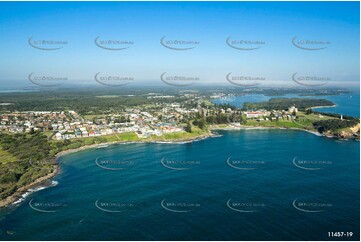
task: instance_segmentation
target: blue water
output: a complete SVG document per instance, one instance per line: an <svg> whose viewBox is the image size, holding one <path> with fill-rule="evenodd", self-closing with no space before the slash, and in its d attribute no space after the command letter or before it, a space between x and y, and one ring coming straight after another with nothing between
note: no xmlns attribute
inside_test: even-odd
<svg viewBox="0 0 361 242"><path fill-rule="evenodd" d="M360 117L360 94L358 93L352 93L350 94L346 94L330 96L324 96L324 98L333 102L336 104L336 107L324 108L318 108L314 109L317 111L324 112L336 113L356 117Z"/></svg>
<svg viewBox="0 0 361 242"><path fill-rule="evenodd" d="M61 172L55 178L60 184L32 194L22 204L0 211L0 240L330 240L327 232L352 232L354 236L342 239L359 240L359 158L360 150L359 143L354 141L338 141L295 130L242 130L240 131L219 131L222 136L185 144L121 144L99 149L92 149L71 154L61 157ZM34 208L52 212L40 212L30 207ZM161 159L165 164L173 169L162 166ZM307 165L300 161L308 161Z"/></svg>
<svg viewBox="0 0 361 242"><path fill-rule="evenodd" d="M263 94L251 94L243 96L238 96L231 99L226 100L216 99L212 101L215 103L220 104L224 103L228 103L234 106L241 108L245 102L263 102L267 101L272 98L309 98L326 99L331 101L337 105L335 107L319 108L314 109L317 111L324 112L341 114L356 117L360 117L360 93L348 93L346 94L335 95L323 96L299 96L296 94L289 94L281 96L266 96Z"/></svg>

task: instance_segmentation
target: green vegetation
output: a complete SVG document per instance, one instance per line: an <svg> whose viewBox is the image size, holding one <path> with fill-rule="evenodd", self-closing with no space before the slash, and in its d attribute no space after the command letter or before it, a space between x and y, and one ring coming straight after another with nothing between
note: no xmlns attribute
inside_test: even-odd
<svg viewBox="0 0 361 242"><path fill-rule="evenodd" d="M0 156L1 160L0 165L0 200L5 198L12 194L18 189L33 182L39 178L43 177L54 171L56 163L54 156L59 152L78 148L89 145L113 142L139 141L138 136L133 132L109 135L98 137L81 138L72 140L55 141L53 140L49 141L47 136L39 132L34 132L30 134L13 134L15 135L3 134L0 135ZM184 140L194 138L209 133L197 127L192 127L192 132L183 132L167 133L160 137L156 136L149 137L141 140L144 141L159 141Z"/></svg>
<svg viewBox="0 0 361 242"><path fill-rule="evenodd" d="M324 115L326 116L335 118L340 119L341 117L341 115L340 114L330 113L315 111L311 110L311 113L319 114L320 115ZM343 115L343 119L350 120L357 120L359 119L351 116Z"/></svg>
<svg viewBox="0 0 361 242"><path fill-rule="evenodd" d="M148 99L148 94L147 90L120 88L105 89L97 88L85 90L67 90L63 89L59 90L24 93L0 93L0 103L10 103L13 105L0 105L0 112L2 113L18 111L63 111L76 110L80 115L105 114L112 114L122 112L127 108L138 107L142 105L149 106L156 103L162 103L183 102L187 100L174 93L174 97L165 99L157 98ZM126 95L131 93L134 95ZM161 90L157 89L158 93Z"/></svg>
<svg viewBox="0 0 361 242"><path fill-rule="evenodd" d="M329 131L336 132L342 129L349 128L356 126L358 123L359 125L359 120L355 119L350 120L330 119L326 120L323 120L317 121L313 123L314 127L321 133L323 133Z"/></svg>
<svg viewBox="0 0 361 242"><path fill-rule="evenodd" d="M289 128L300 128L300 125L289 120L268 121L261 121L251 120L247 120L246 124L247 126L264 127L270 127Z"/></svg>
<svg viewBox="0 0 361 242"><path fill-rule="evenodd" d="M288 119L266 120L262 120L248 119L244 125L256 127L268 127L291 128L299 128L308 130L313 131L317 131L321 133L331 132L337 136L337 133L342 131L348 133L348 136L353 136L354 132L350 129L358 124L359 124L359 119L353 118L350 120L342 120L338 118L325 115L321 115L317 113L302 112L298 112L295 119Z"/></svg>
<svg viewBox="0 0 361 242"><path fill-rule="evenodd" d="M113 142L140 141L183 141L209 135L209 125L216 125L220 127L225 127L231 123L238 123L249 126L299 128L321 132L332 132L347 131L359 123L358 119L350 117L342 117L346 120L340 120L340 115L315 112L308 108L315 106L329 106L334 104L325 99L275 98L271 99L267 102L255 103L245 103L244 108L248 110L264 109L269 110L286 110L291 106L295 106L304 112L293 113L292 118L282 113L276 117L274 113L265 120L246 119L240 110L228 104L214 105L208 101L194 100L190 101L176 94L170 98L164 99L156 98L148 99L148 94L144 93L137 94L137 90L131 91L136 95L122 95L123 90L119 90L119 94L115 95L108 91L101 92L91 90L87 92L61 91L49 93L45 92L33 93L24 93L0 94L0 102L9 102L14 104L0 106L0 112L48 110L55 111L74 110L83 115L84 119L93 120L95 124L99 118L108 118L107 114L112 114L134 108L141 110L157 111L154 106L164 103L179 102L185 107L198 108L199 113L195 112L188 116L184 115L180 120L171 121L183 125L186 132L165 133L161 136L153 136L140 139L135 132L108 135L96 137L79 138L59 141L53 139L54 132L48 131L41 133L33 130L29 133L5 134L0 134L0 199L4 199L20 188L33 182L39 178L51 173L56 169L55 157L59 152L91 145ZM119 115L114 118L113 122L129 122L129 118ZM267 94L272 95L272 91Z"/></svg>
<svg viewBox="0 0 361 242"><path fill-rule="evenodd" d="M192 125L190 121L188 121L187 124L186 128L185 126L185 131L189 133L192 133Z"/></svg>
<svg viewBox="0 0 361 242"><path fill-rule="evenodd" d="M330 101L325 99L316 99L296 98L273 98L266 102L252 103L247 102L243 104L243 109L248 110L255 110L259 109L272 110L286 110L290 107L292 106L296 106L299 110L305 110L308 108L318 106L331 106L335 104Z"/></svg>
<svg viewBox="0 0 361 242"><path fill-rule="evenodd" d="M13 156L10 152L3 150L0 146L0 165L1 163L4 164L9 162L13 162L17 160L15 156Z"/></svg>
<svg viewBox="0 0 361 242"><path fill-rule="evenodd" d="M50 157L50 152L51 148L49 143L47 141L47 137L43 133L39 132L32 133L20 133L12 135L6 134L0 134L0 144L3 150L6 150L14 156L21 160L30 159L37 160L41 160L46 159Z"/></svg>
<svg viewBox="0 0 361 242"><path fill-rule="evenodd" d="M191 133L185 132L181 132L167 133L162 136L158 137L152 137L151 140L154 141L160 140L164 140L168 141L168 140L172 141L181 140L186 140L199 137L200 136L209 134L209 132L205 130L201 129L197 127L192 127L192 131Z"/></svg>
<svg viewBox="0 0 361 242"><path fill-rule="evenodd" d="M14 134L16 135L1 134L0 139L1 153L5 158L0 164L0 199L3 199L15 192L19 188L32 182L50 173L55 169L54 160L50 154L51 148L46 136L39 132L35 132L31 134Z"/></svg>
<svg viewBox="0 0 361 242"><path fill-rule="evenodd" d="M199 119L195 119L197 120L193 121L193 125L195 125L199 127L200 129L205 130L207 127L207 123L205 118L201 118Z"/></svg>
<svg viewBox="0 0 361 242"><path fill-rule="evenodd" d="M51 155L56 155L57 153L71 149L76 149L85 146L112 142L133 141L138 141L139 139L137 135L133 132L128 132L130 133L115 134L96 137L79 138L70 140L54 141L51 142L52 149L51 153L53 154Z"/></svg>

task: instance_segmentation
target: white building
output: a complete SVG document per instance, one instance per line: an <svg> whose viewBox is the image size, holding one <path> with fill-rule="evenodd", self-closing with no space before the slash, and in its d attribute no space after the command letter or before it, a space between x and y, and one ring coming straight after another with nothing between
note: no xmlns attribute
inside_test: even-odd
<svg viewBox="0 0 361 242"><path fill-rule="evenodd" d="M62 134L59 132L58 131L55 135L55 136L57 140L61 140L62 138Z"/></svg>
<svg viewBox="0 0 361 242"><path fill-rule="evenodd" d="M270 114L270 112L254 111L250 111L252 112L245 112L246 117L249 118L257 118L265 116L269 116Z"/></svg>
<svg viewBox="0 0 361 242"><path fill-rule="evenodd" d="M294 113L293 112L297 113L298 111L298 109L294 106L292 106L288 108L288 112Z"/></svg>

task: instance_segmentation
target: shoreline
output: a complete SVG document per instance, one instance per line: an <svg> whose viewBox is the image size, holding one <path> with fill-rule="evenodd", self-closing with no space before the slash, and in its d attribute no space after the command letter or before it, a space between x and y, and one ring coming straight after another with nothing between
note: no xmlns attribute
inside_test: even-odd
<svg viewBox="0 0 361 242"><path fill-rule="evenodd" d="M252 130L257 129L261 130L272 129L289 130L295 130L304 131L313 134L317 136L326 136L316 131L313 131L301 128L294 128L276 127L272 127L254 126L234 126L230 125L229 127L221 128L223 127L218 127L211 129L214 130Z"/></svg>
<svg viewBox="0 0 361 242"><path fill-rule="evenodd" d="M98 148L106 145L107 146L117 144L146 143L173 144L180 144L189 143L197 141L203 140L214 137L219 137L219 135L211 131L220 130L230 130L228 131L237 130L263 130L272 129L291 130L295 130L307 132L315 135L320 137L324 137L331 138L329 135L322 134L318 132L300 128L271 127L253 126L236 126L229 124L225 127L220 127L217 125L209 125L209 133L189 138L181 139L168 140L164 141L160 140L148 140L126 141L118 141L106 142L97 144L87 145L74 149L65 150L60 152L55 155L55 159L58 161L59 158L65 155L77 152L94 148ZM39 178L33 182L25 186L19 188L15 193L4 199L0 201L0 208L3 208L13 204L15 202L25 193L30 189L38 186L42 183L56 176L60 170L60 164L58 163L55 168L53 172L43 177ZM332 138L337 138L333 135Z"/></svg>
<svg viewBox="0 0 361 242"><path fill-rule="evenodd" d="M31 183L17 189L16 192L2 200L0 200L0 208L4 208L15 203L17 201L27 192L31 189L37 187L41 184L56 176L60 170L60 169L59 165L56 165L53 171L45 176L41 177L40 177Z"/></svg>
<svg viewBox="0 0 361 242"><path fill-rule="evenodd" d="M212 137L217 137L217 134L211 133L197 136L191 138L170 140L169 141L155 140L148 140L126 141L118 141L106 142L97 144L87 145L74 149L65 150L58 153L54 156L57 161L62 156L73 153L94 148L98 148L105 145L107 146L115 144L120 144L143 143L150 143L173 144L183 144L206 139ZM13 204L22 197L22 195L29 191L30 189L38 187L41 184L56 176L60 172L60 167L59 162L55 167L54 171L51 173L39 178L33 182L17 189L15 193L11 195L0 201L0 208L5 208Z"/></svg>
<svg viewBox="0 0 361 242"><path fill-rule="evenodd" d="M55 157L57 160L62 156L69 154L74 153L85 150L94 148L98 148L102 146L107 146L117 144L121 144L142 143L148 143L169 144L179 144L190 143L196 141L203 140L212 137L217 137L217 134L215 134L211 132L212 133L197 136L190 138L181 139L167 140L164 141L160 140L147 140L127 141L119 141L105 142L97 144L87 145L74 149L65 150L60 152L55 155Z"/></svg>
<svg viewBox="0 0 361 242"><path fill-rule="evenodd" d="M318 106L310 107L310 109L314 109L315 108L316 109L321 108L325 108L336 107L336 104L328 106Z"/></svg>
<svg viewBox="0 0 361 242"><path fill-rule="evenodd" d="M55 155L55 159L58 160L62 156L73 153L94 148L98 148L105 145L107 146L115 144L120 144L143 143L150 143L173 144L183 144L206 139L212 137L216 137L216 134L211 133L204 135L196 136L191 138L183 139L179 139L167 141L156 140L152 141L153 140L123 141L118 141L106 142L97 144L87 145L74 149L65 150L60 152ZM59 162L55 167L54 171L51 173L39 178L33 182L17 189L15 193L0 201L0 208L4 208L13 204L22 197L22 195L29 191L31 189L36 187L50 179L54 177L59 173L60 169Z"/></svg>
<svg viewBox="0 0 361 242"><path fill-rule="evenodd" d="M227 131L238 130L264 130L271 129L292 130L296 130L308 132L313 134L317 136L326 136L315 131L312 131L300 128L287 128L279 127L245 126L235 126L229 125L226 127L220 127L215 125L210 127L210 134L197 136L191 138L183 139L178 139L165 141L157 140L152 141L152 140L125 141L118 141L106 142L97 144L87 145L74 149L65 150L58 153L54 156L57 160L62 156L90 149L101 148L102 146L106 146L118 144L137 144L135 143L143 144L147 143L164 144L183 144L203 140L214 137L219 137L219 135L211 131L223 130Z"/></svg>

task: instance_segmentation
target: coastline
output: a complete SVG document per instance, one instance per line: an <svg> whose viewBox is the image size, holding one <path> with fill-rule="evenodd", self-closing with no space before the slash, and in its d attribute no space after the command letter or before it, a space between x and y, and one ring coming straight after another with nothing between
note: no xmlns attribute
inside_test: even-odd
<svg viewBox="0 0 361 242"><path fill-rule="evenodd" d="M278 129L285 130L283 129L290 130L295 130L304 131L313 134L317 136L326 136L318 132L300 128L292 128L278 127L274 127L252 126L236 126L230 125L228 126L223 128L221 127L216 127L211 129L214 130L246 130L261 129L259 130L266 129Z"/></svg>
<svg viewBox="0 0 361 242"><path fill-rule="evenodd" d="M253 126L237 126L229 124L227 126L211 125L209 127L209 133L196 136L190 138L169 140L148 140L126 141L118 141L106 142L97 144L87 145L74 149L65 150L60 152L55 155L56 161L62 156L73 153L94 148L98 148L106 145L106 146L115 144L146 143L176 144L181 144L193 142L206 139L213 137L219 137L219 135L211 131L222 130L256 130L278 129L295 130L304 131L313 134L317 136L321 136L330 138L337 137L335 136L330 137L329 135L322 134L318 132L300 128L271 127ZM16 201L25 193L30 189L38 186L42 183L52 178L57 175L60 170L59 164L57 164L53 172L43 177L38 178L37 180L25 186L19 188L15 193L4 199L0 201L0 208L8 206L12 204Z"/></svg>
<svg viewBox="0 0 361 242"><path fill-rule="evenodd" d="M119 141L105 142L97 144L87 145L74 149L65 150L60 152L55 155L55 159L58 160L61 156L77 152L94 148L98 148L105 145L121 144L140 143L148 143L177 144L181 144L188 143L200 140L203 140L212 137L216 137L217 135L211 132L208 134L204 134L190 138L182 139L178 139L165 141L159 140L148 140L126 141ZM18 200L27 192L31 189L37 187L41 184L56 176L60 170L59 164L57 164L53 172L44 176L39 178L33 182L17 189L15 193L11 195L0 201L0 208L4 208L13 204Z"/></svg>
<svg viewBox="0 0 361 242"><path fill-rule="evenodd" d="M17 189L15 193L2 200L0 200L0 208L6 207L13 204L15 202L21 198L23 194L27 192L31 189L36 187L57 175L60 169L61 168L57 165L56 165L51 173L37 179L33 182L29 184L24 186Z"/></svg>
<svg viewBox="0 0 361 242"><path fill-rule="evenodd" d="M61 156L69 154L78 152L84 150L95 148L98 148L105 145L121 144L140 143L149 143L170 144L181 144L188 143L200 140L203 140L211 137L215 137L218 135L211 132L209 134L205 134L197 136L190 138L181 139L167 140L164 141L160 140L148 140L126 141L119 141L105 142L97 144L87 145L74 149L65 150L60 152L55 155L55 158L58 160Z"/></svg>
<svg viewBox="0 0 361 242"><path fill-rule="evenodd" d="M310 109L326 108L335 107L336 107L336 104L328 106L318 106L310 107Z"/></svg>

